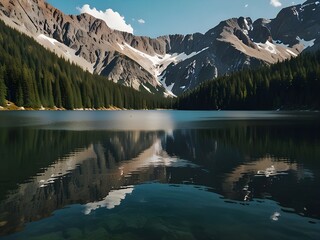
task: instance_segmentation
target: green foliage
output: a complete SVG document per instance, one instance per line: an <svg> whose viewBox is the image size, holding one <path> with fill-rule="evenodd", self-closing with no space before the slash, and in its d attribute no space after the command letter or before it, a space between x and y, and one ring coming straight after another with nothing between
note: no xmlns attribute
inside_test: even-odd
<svg viewBox="0 0 320 240"><path fill-rule="evenodd" d="M269 67L262 67L256 70L248 69L234 73L229 76L224 76L211 81L207 81L194 90L186 93L179 97L174 106L179 109L232 109L251 110L288 109L320 109L320 52L314 53L305 53L296 58L272 65Z"/></svg>
<svg viewBox="0 0 320 240"><path fill-rule="evenodd" d="M113 106L121 108L134 109L144 109L165 108L169 107L170 100L147 93L141 93L131 88L122 86L114 83L101 76L91 74L57 56L44 48L32 39L8 27L0 20L0 105L4 104L5 99L13 102L19 106L38 108L42 106L47 107L63 107L67 109L84 108L101 108Z"/></svg>
<svg viewBox="0 0 320 240"><path fill-rule="evenodd" d="M6 86L4 82L4 69L2 66L0 69L0 106L5 106L5 102L6 96L7 91Z"/></svg>

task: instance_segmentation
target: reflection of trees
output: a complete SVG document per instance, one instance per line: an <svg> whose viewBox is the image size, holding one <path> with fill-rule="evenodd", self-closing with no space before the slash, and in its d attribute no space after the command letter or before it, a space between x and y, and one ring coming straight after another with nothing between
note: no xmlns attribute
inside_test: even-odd
<svg viewBox="0 0 320 240"><path fill-rule="evenodd" d="M197 183L212 187L218 192L229 198L243 200L246 193L242 190L248 183L253 197L264 198L270 196L284 206L292 208L298 213L302 213L308 216L320 218L320 191L318 187L320 180L320 164L318 160L320 155L320 136L318 135L320 128L319 124L291 124L285 123L280 125L260 123L252 124L244 122L237 124L226 123L223 128L196 130L184 130L174 131L172 137L168 136L162 144L169 155L175 156L192 161L210 170L209 174L202 173L207 177L196 177ZM268 178L264 177L260 178L254 177L258 170L263 170L274 164L284 169L286 165L290 174L286 175Z"/></svg>
<svg viewBox="0 0 320 240"><path fill-rule="evenodd" d="M161 132L133 132L61 131L43 130L23 128L19 129L1 129L1 135L0 150L4 156L1 160L3 165L1 178L8 182L1 190L1 195L7 197L0 203L0 222L6 224L0 229L2 233L13 232L22 227L25 222L37 220L49 216L53 211L69 204L78 203L82 204L99 200L103 198L113 189L118 189L122 186L134 184L141 181L147 181L154 178L159 179L165 177L165 169L151 167L139 172L139 178L134 174L127 176L131 171L135 171L150 156L146 154L141 154L151 147L162 134ZM52 173L57 176L53 182L44 187L40 187L42 181L51 177ZM18 183L20 189L15 189ZM15 136L13 142L11 136ZM69 170L71 164L73 168ZM59 175L60 171L64 175ZM11 190L9 195L7 190Z"/></svg>
<svg viewBox="0 0 320 240"><path fill-rule="evenodd" d="M133 131L129 132L77 131L43 130L30 128L0 129L0 139L1 165L0 171L1 189L0 195L2 198L7 195L7 199L1 201L0 222L10 222L3 231L14 231L26 222L40 219L47 216L53 211L69 204L93 202L102 199L113 189L146 181L157 180L163 182L203 185L229 198L243 200L243 187L248 184L250 189L255 189L254 197L264 198L269 195L283 206L290 207L309 216L319 217L320 193L317 187L319 180L319 163L316 159L320 156L319 141L319 124L278 124L239 122L219 122L217 128L192 130L176 130L165 136L163 132L145 132ZM70 174L43 188L39 188L39 177L35 177L38 173L45 172L48 166L55 166L60 162L63 169L68 170L63 164L76 155L76 163ZM162 138L162 147L160 157L171 159L166 154L190 161L202 167L174 167L169 164L150 165L140 168L160 149L151 145ZM291 170L295 172L277 180L253 177L257 170L267 168L273 161L278 162L277 168L284 162L292 165ZM312 177L302 177L306 168L310 169ZM28 179L28 183L20 184Z"/></svg>
<svg viewBox="0 0 320 240"><path fill-rule="evenodd" d="M86 148L90 145L96 143L101 143L108 157L108 163L131 159L150 146L159 133L151 132L109 132L87 131L71 131L49 130L44 130L29 128L0 128L0 149L1 157L0 180L0 199L2 199L8 190L15 188L17 184L25 181L29 178L38 174L51 164L57 161L80 149Z"/></svg>
<svg viewBox="0 0 320 240"><path fill-rule="evenodd" d="M58 160L75 149L87 147L90 143L88 133L79 134L75 132L57 131L49 131L27 128L10 128L8 129L0 128L0 144L1 160L0 177L2 181L8 183L2 187L0 197L2 198L7 188L11 189L15 185L22 182L35 175L43 168Z"/></svg>
<svg viewBox="0 0 320 240"><path fill-rule="evenodd" d="M175 155L185 159L191 160L208 167L215 171L218 169L223 170L231 169L238 164L247 161L247 157L251 159L264 157L270 155L276 158L285 158L294 161L300 162L307 165L310 164L314 167L314 164L320 165L320 161L315 161L320 155L320 137L318 133L320 132L320 125L293 124L291 125L286 123L278 125L267 124L252 124L244 122L240 124L227 123L223 128L196 130L178 130L174 131L172 139L169 135L163 143L164 149L171 155Z"/></svg>

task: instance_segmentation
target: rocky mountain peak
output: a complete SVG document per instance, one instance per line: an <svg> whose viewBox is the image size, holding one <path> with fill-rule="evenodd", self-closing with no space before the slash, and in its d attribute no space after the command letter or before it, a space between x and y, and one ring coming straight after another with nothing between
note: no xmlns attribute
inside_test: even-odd
<svg viewBox="0 0 320 240"><path fill-rule="evenodd" d="M270 20L262 18L255 20L252 26L252 31L250 32L250 36L253 41L259 43L265 43L266 41L273 42L272 35L270 29Z"/></svg>
<svg viewBox="0 0 320 240"><path fill-rule="evenodd" d="M274 38L290 46L301 45L302 49L314 50L320 47L319 35L320 37L320 28L319 24L320 20L320 6L319 1L309 0L302 4L297 5L285 8L281 10L277 16L271 23L271 32ZM313 41L312 43L309 41Z"/></svg>
<svg viewBox="0 0 320 240"><path fill-rule="evenodd" d="M239 17L237 20L237 22L240 28L244 31L248 31L252 30L252 19L250 17L244 18L246 17Z"/></svg>

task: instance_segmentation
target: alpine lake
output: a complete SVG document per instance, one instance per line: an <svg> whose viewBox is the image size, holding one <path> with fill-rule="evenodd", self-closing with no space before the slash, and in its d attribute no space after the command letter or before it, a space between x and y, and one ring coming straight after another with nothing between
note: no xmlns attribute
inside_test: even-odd
<svg viewBox="0 0 320 240"><path fill-rule="evenodd" d="M128 240L143 239L158 240L179 239L183 240L200 239L320 239L320 112L250 111L160 111L38 111L0 112L0 239L42 239L124 239Z"/></svg>

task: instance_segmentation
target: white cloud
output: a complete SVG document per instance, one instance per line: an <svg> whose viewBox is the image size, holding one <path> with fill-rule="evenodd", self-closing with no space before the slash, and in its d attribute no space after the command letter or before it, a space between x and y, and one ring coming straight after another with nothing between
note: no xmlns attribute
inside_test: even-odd
<svg viewBox="0 0 320 240"><path fill-rule="evenodd" d="M125 22L125 18L118 13L119 12L114 11L111 9L106 9L105 12L98 10L95 8L90 9L90 5L86 4L81 7L82 8L79 7L77 8L80 13L86 13L91 15L106 22L107 25L111 28L117 30L126 32L133 33L133 29L131 25Z"/></svg>
<svg viewBox="0 0 320 240"><path fill-rule="evenodd" d="M145 22L145 20L141 19L140 19L137 21L141 24L144 24Z"/></svg>
<svg viewBox="0 0 320 240"><path fill-rule="evenodd" d="M244 7L246 8L250 5L247 4L246 3Z"/></svg>
<svg viewBox="0 0 320 240"><path fill-rule="evenodd" d="M270 4L275 7L281 7L282 5L283 4L279 1L281 0L270 0Z"/></svg>

